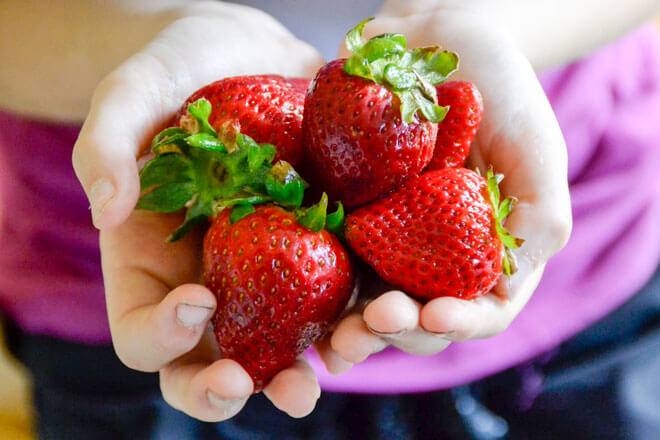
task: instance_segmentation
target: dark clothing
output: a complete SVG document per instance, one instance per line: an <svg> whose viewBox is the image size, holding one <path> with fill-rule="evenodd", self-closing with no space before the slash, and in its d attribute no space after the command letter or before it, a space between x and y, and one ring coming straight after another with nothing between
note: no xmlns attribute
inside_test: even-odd
<svg viewBox="0 0 660 440"><path fill-rule="evenodd" d="M217 424L200 423L168 407L159 396L157 375L133 372L120 363L110 346L96 347L70 343L50 337L29 335L10 325L6 328L9 348L33 374L38 435L43 439L229 439L233 440L364 439L384 440L431 439L460 439L493 440L502 438L519 439L624 439L647 440L660 438L660 276L659 272L640 293L609 316L556 349L526 364L463 387L430 393L385 396L323 393L314 412L308 417L296 420L275 409L262 394L252 397L244 410L231 420Z"/></svg>

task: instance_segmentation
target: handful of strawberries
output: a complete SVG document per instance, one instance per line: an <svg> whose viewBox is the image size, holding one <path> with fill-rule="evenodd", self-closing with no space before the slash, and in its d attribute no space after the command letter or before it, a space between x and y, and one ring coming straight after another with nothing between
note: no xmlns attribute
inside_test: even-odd
<svg viewBox="0 0 660 440"><path fill-rule="evenodd" d="M516 270L511 250L523 244L504 229L503 222L514 206L515 198L501 199L498 186L501 177L489 170L485 177L463 167L483 111L481 97L473 83L444 81L458 68L458 55L432 46L408 50L401 34L382 34L364 42L361 35L367 19L347 34L346 44L353 54L350 59L330 61L311 81L267 75L226 78L199 89L184 104L171 125L154 138L151 151L156 155L141 171L142 196L136 208L164 212L186 211L184 223L168 238L175 241L194 228L211 222L203 243L204 284L216 295L218 305L213 324L221 355L238 361L252 377L257 391L315 341L324 336L343 312L357 288L354 259L360 257L386 281L419 298L453 296L469 300L489 292L503 273L509 275ZM307 188L320 199L315 205L303 207ZM328 204L336 202L336 210L328 215Z"/></svg>

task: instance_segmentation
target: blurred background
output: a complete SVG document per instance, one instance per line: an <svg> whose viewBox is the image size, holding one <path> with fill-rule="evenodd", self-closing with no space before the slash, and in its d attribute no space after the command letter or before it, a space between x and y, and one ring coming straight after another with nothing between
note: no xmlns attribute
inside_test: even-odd
<svg viewBox="0 0 660 440"><path fill-rule="evenodd" d="M25 370L13 359L6 350L4 336L0 326L0 439L11 440L26 440L33 439L32 418L32 409L30 399L30 382Z"/></svg>

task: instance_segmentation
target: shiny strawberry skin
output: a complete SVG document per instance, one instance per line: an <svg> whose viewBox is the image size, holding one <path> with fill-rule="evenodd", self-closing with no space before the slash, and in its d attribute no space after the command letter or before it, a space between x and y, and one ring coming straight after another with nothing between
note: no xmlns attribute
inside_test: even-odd
<svg viewBox="0 0 660 440"><path fill-rule="evenodd" d="M273 206L258 205L255 212L230 225L228 209L219 214L205 236L203 257L205 284L217 297L217 310L212 320L221 355L239 362L251 376L257 392L278 372L292 364L297 356L323 335L344 310L353 290L353 273L347 253L336 237L324 230L317 233L298 225L293 215Z"/></svg>
<svg viewBox="0 0 660 440"><path fill-rule="evenodd" d="M502 270L502 244L496 234L492 207L487 198L486 180L473 171L461 168L445 168L440 170L427 172L415 179L411 179L400 189L387 196L357 210L347 217L345 236L351 248L364 260L372 266L384 280L420 298L433 298L443 296L452 296L464 299L472 299L484 294L493 288Z"/></svg>
<svg viewBox="0 0 660 440"><path fill-rule="evenodd" d="M308 89L311 79L305 78L286 78L286 81L290 83L294 89L298 90L304 93L306 93Z"/></svg>
<svg viewBox="0 0 660 440"><path fill-rule="evenodd" d="M360 77L347 74L343 70L344 60L335 60L324 66L312 81L306 98L303 125L305 155L304 176L322 191L326 191L331 199L341 201L349 208L364 204L395 188L408 178L417 176L432 158L437 129L436 124L417 119L411 123L402 123L398 99L385 87Z"/></svg>
<svg viewBox="0 0 660 440"><path fill-rule="evenodd" d="M472 142L476 135L483 112L483 101L480 93L474 84L470 82L445 82L436 86L438 105L451 107L446 116L438 125L438 130L434 153L428 171L448 167L463 167L469 153Z"/></svg>
<svg viewBox="0 0 660 440"><path fill-rule="evenodd" d="M242 76L225 78L201 88L188 98L175 117L175 124L178 125L181 118L185 115L189 104L201 98L206 98L211 102L213 109L208 122L218 131L227 121L231 124L239 123L241 132L253 138L257 143L270 143L276 146L278 150L275 160L284 159L295 167L300 163L302 156L302 122L305 91L301 89L300 81L295 80L296 84L291 83L285 78L275 75L259 75L255 76Z"/></svg>

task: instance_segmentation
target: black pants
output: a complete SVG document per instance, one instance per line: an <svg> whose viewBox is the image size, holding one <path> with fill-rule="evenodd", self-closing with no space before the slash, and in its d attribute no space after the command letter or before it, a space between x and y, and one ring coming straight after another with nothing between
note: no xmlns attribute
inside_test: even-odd
<svg viewBox="0 0 660 440"><path fill-rule="evenodd" d="M301 420L292 419L276 410L262 395L253 396L240 414L227 422L216 424L199 423L169 408L159 397L156 375L137 373L123 367L110 347L90 347L41 336L27 335L9 324L7 331L9 348L30 371L34 379L34 401L37 413L37 433L42 439L230 439L234 440L363 439L462 439L493 440L502 438L519 439L660 439L660 275L656 275L646 288L615 312L555 350L528 363L461 388L433 393L381 396L323 393L313 414Z"/></svg>

